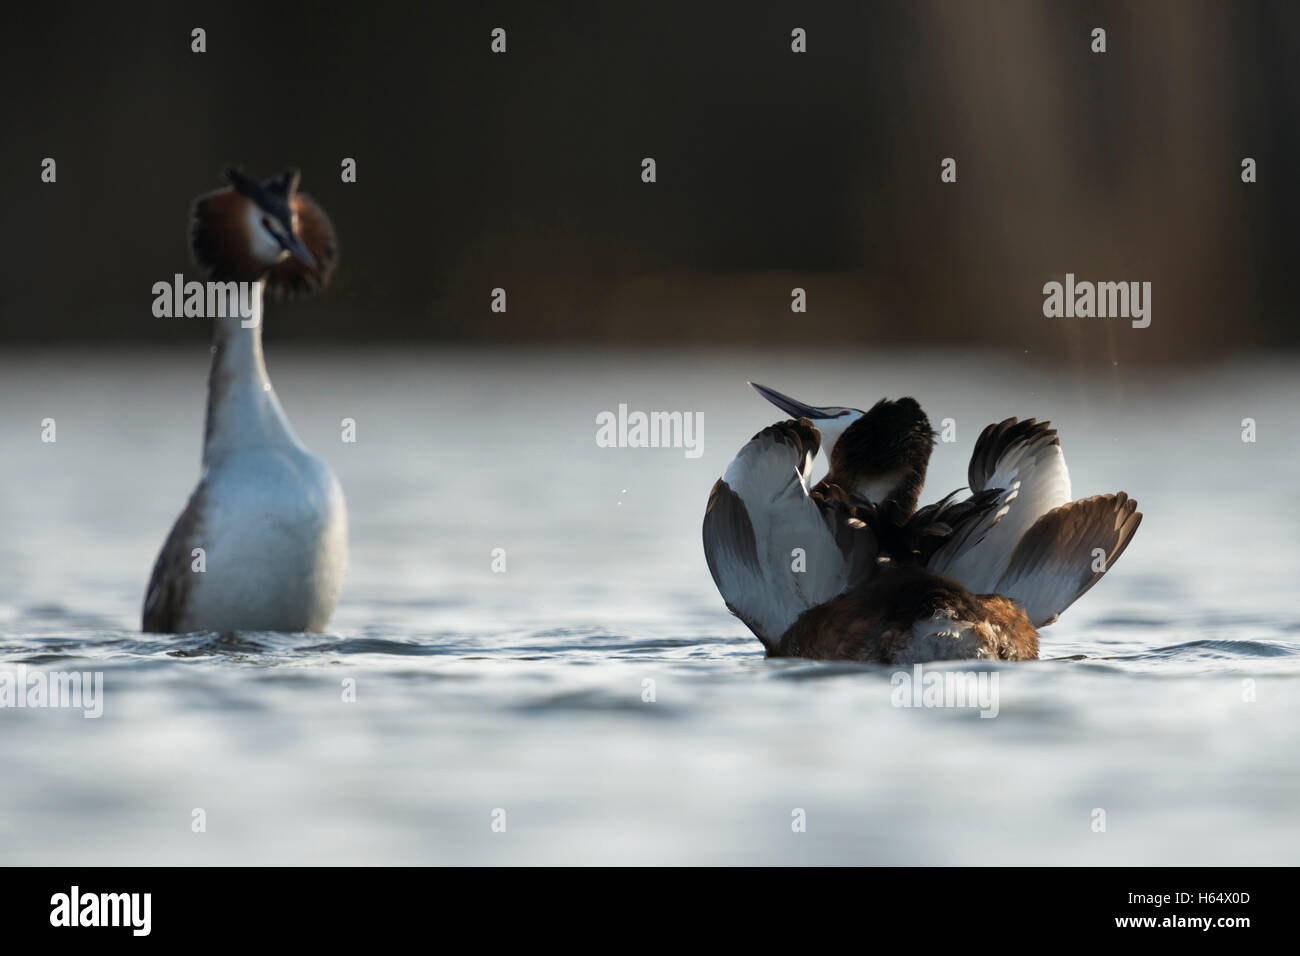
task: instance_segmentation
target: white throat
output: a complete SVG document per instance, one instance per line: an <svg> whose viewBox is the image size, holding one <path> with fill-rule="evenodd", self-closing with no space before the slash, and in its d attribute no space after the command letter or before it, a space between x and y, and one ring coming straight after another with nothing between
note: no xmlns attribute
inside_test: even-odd
<svg viewBox="0 0 1300 956"><path fill-rule="evenodd" d="M264 265L273 265L287 257L288 254L262 224L263 214L255 203L249 202L246 214L246 227L252 254L256 260Z"/></svg>
<svg viewBox="0 0 1300 956"><path fill-rule="evenodd" d="M262 326L264 281L254 285L250 317L219 317L214 319L213 341L203 462L205 467L227 454L238 449L282 445L302 446L292 429L267 376L262 349Z"/></svg>

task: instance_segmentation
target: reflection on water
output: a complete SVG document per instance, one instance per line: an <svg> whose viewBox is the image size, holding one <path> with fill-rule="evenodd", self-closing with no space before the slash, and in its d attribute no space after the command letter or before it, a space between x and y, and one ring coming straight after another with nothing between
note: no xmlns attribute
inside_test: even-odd
<svg viewBox="0 0 1300 956"><path fill-rule="evenodd" d="M103 672L106 702L100 720L61 710L0 709L0 863L840 862L873 863L1289 863L1300 850L1295 752L1300 723L1300 619L1293 600L1300 569L1295 368L1251 363L1159 382L1113 374L1093 383L980 359L904 354L852 361L837 356L632 354L611 352L289 354L270 345L271 374L300 436L336 468L349 499L353 567L330 634L142 636L138 607L154 553L198 474L205 354L12 355L0 362L5 533L0 540L0 663ZM926 499L962 485L971 444L983 425L1010 415L1050 417L1060 429L1077 496L1124 489L1138 499L1147 518L1118 567L1043 635L1044 662L980 667L998 675L999 712L893 707L888 669L762 659L758 643L722 609L702 557L698 527L709 487L738 447L773 415L743 384L751 377L820 404L867 405L883 395L915 394L935 421L954 418L958 441L936 448ZM703 412L703 453L597 446L597 414L628 407ZM356 419L357 443L340 441L341 419ZM1258 442L1240 441L1245 417L1257 421ZM39 441L45 418L57 422L57 443ZM207 832L191 832L193 809L205 809ZM506 833L491 831L493 809L507 811ZM807 832L792 832L793 810L806 812ZM1106 833L1093 832L1094 809L1106 811ZM495 548L505 549L505 573L491 570Z"/></svg>

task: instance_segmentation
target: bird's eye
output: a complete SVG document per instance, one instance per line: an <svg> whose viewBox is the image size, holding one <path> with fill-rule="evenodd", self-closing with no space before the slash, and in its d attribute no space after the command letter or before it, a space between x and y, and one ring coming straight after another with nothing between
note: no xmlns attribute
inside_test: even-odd
<svg viewBox="0 0 1300 956"><path fill-rule="evenodd" d="M264 229L268 232L274 234L270 221L267 217L262 217L261 222Z"/></svg>

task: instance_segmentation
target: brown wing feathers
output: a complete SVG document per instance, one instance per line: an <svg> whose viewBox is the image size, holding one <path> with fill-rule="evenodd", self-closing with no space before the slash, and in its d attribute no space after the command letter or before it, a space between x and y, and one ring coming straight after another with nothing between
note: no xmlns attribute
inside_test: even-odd
<svg viewBox="0 0 1300 956"><path fill-rule="evenodd" d="M1043 447L1060 444L1057 431L1050 426L1050 422L1040 422L1032 418L1022 421L1011 417L999 423L987 425L977 440L968 469L968 484L973 493L990 487L989 483L996 471L998 462L1009 449L1018 443L1026 443L1025 455L1030 457Z"/></svg>
<svg viewBox="0 0 1300 956"><path fill-rule="evenodd" d="M1094 585L1125 551L1142 519L1135 500L1120 492L1075 501L1052 510L1035 522L1019 543L997 590L1023 603L1035 627L1047 624Z"/></svg>

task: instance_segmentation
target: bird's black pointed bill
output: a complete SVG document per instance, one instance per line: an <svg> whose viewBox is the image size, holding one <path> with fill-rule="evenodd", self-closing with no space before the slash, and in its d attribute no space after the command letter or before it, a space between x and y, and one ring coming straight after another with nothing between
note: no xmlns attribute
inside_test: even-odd
<svg viewBox="0 0 1300 956"><path fill-rule="evenodd" d="M291 235L286 239L281 241L285 249L295 258L314 269L319 267L318 261L304 243L295 236Z"/></svg>
<svg viewBox="0 0 1300 956"><path fill-rule="evenodd" d="M825 419L835 417L839 412L833 413L823 408L808 405L798 401L775 390L751 381L747 383L767 400L780 409L796 418L806 418L814 420Z"/></svg>

